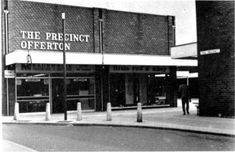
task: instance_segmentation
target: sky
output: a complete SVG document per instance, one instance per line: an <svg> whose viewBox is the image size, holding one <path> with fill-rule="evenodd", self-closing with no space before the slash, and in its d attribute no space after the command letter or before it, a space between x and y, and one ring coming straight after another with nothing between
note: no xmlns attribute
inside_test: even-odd
<svg viewBox="0 0 235 152"><path fill-rule="evenodd" d="M195 42L197 41L196 34L196 17L195 4L195 0L24 0L27 1L36 1L48 3L52 3L70 5L80 6L87 7L93 7L104 8L112 10L116 10L132 12L145 13L159 15L171 15L175 16L176 32L176 45L184 44L189 43Z"/></svg>

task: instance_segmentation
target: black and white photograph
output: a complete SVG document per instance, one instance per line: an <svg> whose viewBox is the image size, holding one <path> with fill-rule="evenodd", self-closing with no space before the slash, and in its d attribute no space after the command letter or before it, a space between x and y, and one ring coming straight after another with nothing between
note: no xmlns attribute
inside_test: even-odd
<svg viewBox="0 0 235 152"><path fill-rule="evenodd" d="M235 151L235 41L234 36L235 0L70 0L1 0L1 24L0 44L1 48L0 69L1 77L0 92L0 152L43 152L47 151L58 152L89 151Z"/></svg>

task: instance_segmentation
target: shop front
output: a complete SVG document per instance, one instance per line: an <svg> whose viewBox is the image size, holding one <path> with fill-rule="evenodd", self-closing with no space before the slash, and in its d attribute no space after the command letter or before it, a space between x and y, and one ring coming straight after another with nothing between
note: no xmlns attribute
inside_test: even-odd
<svg viewBox="0 0 235 152"><path fill-rule="evenodd" d="M140 101L144 107L156 107L169 106L173 107L177 106L176 100L177 96L176 65L193 65L197 63L188 63L192 60L176 60L169 57L151 56L130 55L126 56L114 54L103 54L103 56L99 54L84 54L67 52L68 61L66 66L67 72L66 78L67 94L66 99L68 111L76 110L78 102L81 102L82 110L97 111L105 111L107 103L110 102L113 109L134 108ZM7 62L9 70L15 71L15 78L7 78L7 113L13 115L15 101L19 103L21 113L28 112L44 112L46 108L46 102L50 103L52 113L62 113L64 109L64 102L63 97L64 91L63 87L64 83L63 74L63 64L54 57L62 54L46 52L30 52L35 63L29 64L21 61L22 56L26 56L25 51L18 50L7 55ZM51 58L51 60L44 60L46 57ZM137 58L140 62L136 62ZM84 64L87 62L92 64Z"/></svg>
<svg viewBox="0 0 235 152"><path fill-rule="evenodd" d="M169 105L167 98L167 91L168 79L170 72L169 67L165 67L161 66L157 67L151 66L110 66L110 96L112 97L111 101L113 108L121 108L131 106L136 106L139 101L145 106L162 105Z"/></svg>
<svg viewBox="0 0 235 152"><path fill-rule="evenodd" d="M175 45L175 27L174 16L169 16L128 12L110 10L101 8L87 8L83 7L63 4L45 3L38 1L9 1L4 1L5 10L3 14L4 21L2 33L3 37L3 51L4 62L3 69L14 76L5 76L4 83L4 93L2 102L3 115L13 115L14 111L14 104L18 101L20 108L20 112L40 112L45 111L46 103L50 103L51 113L60 113L64 111L64 85L63 64L66 63L66 86L67 90L66 94L67 110L76 110L77 103L80 102L83 110L96 111L106 111L106 106L109 101L112 105L113 109L132 107L141 102L143 106L169 106L173 107L177 106L176 97L177 88L176 75L176 67L181 66L197 66L196 61L179 59L172 59L169 52L169 48ZM62 53L65 52L65 61Z"/></svg>
<svg viewBox="0 0 235 152"><path fill-rule="evenodd" d="M46 105L47 102L51 103L51 111L54 113L59 113L63 112L63 79L61 71L62 65L31 65L30 67L24 64L16 64L16 76L15 80L16 98L16 102L18 102L20 107L20 112L41 112L45 111ZM94 70L94 66L90 66L82 65L83 66L67 65L68 72L66 80L67 90L67 106L68 110L76 110L77 102L81 102L82 108L84 110L94 110L95 106L95 87Z"/></svg>

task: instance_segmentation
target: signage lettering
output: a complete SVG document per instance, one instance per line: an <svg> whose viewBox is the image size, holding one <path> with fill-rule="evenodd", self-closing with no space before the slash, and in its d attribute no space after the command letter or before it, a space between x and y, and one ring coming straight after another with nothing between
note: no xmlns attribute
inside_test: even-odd
<svg viewBox="0 0 235 152"><path fill-rule="evenodd" d="M113 73L169 73L169 68L167 67L162 67L146 66L110 66L110 72Z"/></svg>
<svg viewBox="0 0 235 152"><path fill-rule="evenodd" d="M63 50L63 43L53 42L47 42L31 41L21 41L21 47L22 49L26 49L33 50L31 49L38 50ZM65 50L70 50L70 43L65 43Z"/></svg>
<svg viewBox="0 0 235 152"><path fill-rule="evenodd" d="M59 33L47 32L43 35L46 41L40 41L42 37L41 33L37 31L20 31L21 37L21 38L25 40L21 41L20 45L22 49L35 50L63 50L64 48L63 40L65 40L65 50L70 50L71 48L71 42L83 42L88 43L89 41L90 35L78 34L68 34L66 33L63 37L63 33Z"/></svg>
<svg viewBox="0 0 235 152"><path fill-rule="evenodd" d="M49 72L62 72L63 70L63 65L49 64L33 64L30 66L29 66L26 64L16 64L16 73L23 73L27 72L32 73ZM90 73L95 71L94 66L82 65L78 66L72 65L66 65L67 71L68 72L86 72Z"/></svg>

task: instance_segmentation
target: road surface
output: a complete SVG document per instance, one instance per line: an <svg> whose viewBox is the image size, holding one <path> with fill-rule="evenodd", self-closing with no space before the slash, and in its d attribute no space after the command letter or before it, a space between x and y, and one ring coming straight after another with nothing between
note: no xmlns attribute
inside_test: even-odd
<svg viewBox="0 0 235 152"><path fill-rule="evenodd" d="M209 135L193 133L178 131L172 131L168 130L139 128L117 127L91 126L73 126L69 125L65 126L57 125L36 125L14 124L3 124L3 138L32 149L38 151L91 151L89 150L98 151L161 151L165 150L170 151L202 151L207 150L212 151L216 150L216 151L220 150L224 151L235 150L234 145L235 137L229 137L213 135Z"/></svg>

